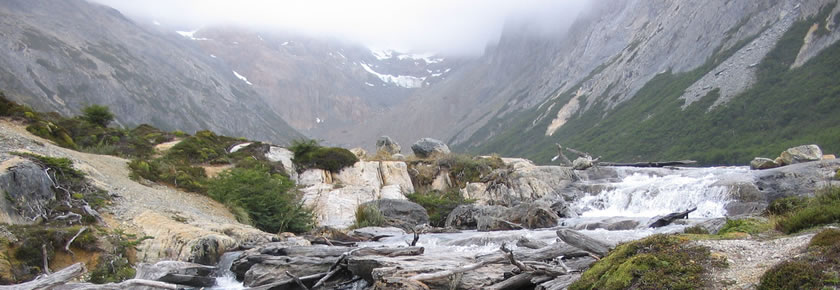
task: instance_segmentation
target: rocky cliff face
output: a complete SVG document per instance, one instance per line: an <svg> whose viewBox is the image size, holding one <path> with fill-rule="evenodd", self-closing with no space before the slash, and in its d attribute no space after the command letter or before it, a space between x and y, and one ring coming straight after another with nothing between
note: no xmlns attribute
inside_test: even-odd
<svg viewBox="0 0 840 290"><path fill-rule="evenodd" d="M245 136L255 139L283 142L302 136L287 125L266 103L252 87L238 78L226 63L216 61L188 40L174 33L164 34L142 27L113 9L81 0L59 2L47 1L5 1L0 7L0 45L4 52L0 54L0 87L13 100L30 105L42 111L56 111L66 115L77 114L82 106L89 104L108 105L117 116L117 121L124 125L152 124L165 129L191 131L209 129L228 135Z"/></svg>
<svg viewBox="0 0 840 290"><path fill-rule="evenodd" d="M780 62L794 70L830 47L837 41L838 5L833 1L708 1L695 3L627 0L623 1L594 1L588 12L584 13L565 35L529 36L526 28L509 25L497 46L490 47L481 59L466 66L445 83L412 99L411 104L396 109L383 120L369 121L360 132L375 131L371 135L386 133L403 143L424 136L431 136L446 140L457 149L484 153L499 152L508 156L525 156L544 164L553 154L553 144L558 142L570 145L594 146L590 140L603 137L596 153L615 158L618 151L635 155L626 159L656 155L644 151L639 135L603 136L630 132L615 127L654 119L655 123L637 126L639 131L655 131L660 122L674 123L658 115L671 114L686 124L707 126L725 133L710 123L702 113L686 113L688 106L711 94L711 104L703 104L709 112L721 106L724 115L739 114L753 118L763 117L731 108L727 105L766 78L760 75L771 63ZM698 141L665 140L663 144L649 145L664 151L667 145ZM616 138L640 144L639 148L618 147ZM789 62L783 50L792 45L794 59ZM764 74L782 78L783 70ZM798 32L803 23L811 30ZM805 71L823 71L809 66ZM801 141L813 140L816 136L810 135ZM678 108L671 108L670 102L678 103ZM837 96L824 96L817 99L833 98ZM764 91L753 95L769 95Z"/></svg>

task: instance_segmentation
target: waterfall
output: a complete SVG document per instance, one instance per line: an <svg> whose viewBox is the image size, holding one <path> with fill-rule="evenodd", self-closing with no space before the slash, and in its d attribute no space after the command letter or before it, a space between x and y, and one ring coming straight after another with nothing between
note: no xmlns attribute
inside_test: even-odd
<svg viewBox="0 0 840 290"><path fill-rule="evenodd" d="M245 288L242 282L236 280L236 277L234 273L230 271L233 261L237 259L242 253L240 250L235 252L229 252L225 253L221 256L218 264L217 265L217 272L212 276L216 277L216 285L210 289L222 290L245 289Z"/></svg>
<svg viewBox="0 0 840 290"><path fill-rule="evenodd" d="M726 216L725 206L730 200L729 193L730 187L717 184L729 175L740 174L747 169L741 168L685 168L680 170L653 169L641 170L620 170L618 180L606 181L594 181L605 189L580 198L572 207L584 217L612 217L616 216L633 217L650 217L662 215L695 207L698 209L689 216L697 218L709 218Z"/></svg>

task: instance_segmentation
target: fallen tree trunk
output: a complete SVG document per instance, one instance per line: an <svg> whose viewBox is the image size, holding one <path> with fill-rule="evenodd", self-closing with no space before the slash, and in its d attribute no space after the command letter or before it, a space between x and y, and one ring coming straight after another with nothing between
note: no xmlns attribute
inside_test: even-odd
<svg viewBox="0 0 840 290"><path fill-rule="evenodd" d="M119 283L100 284L82 283L74 283L66 284L58 287L50 288L61 290L67 289L80 290L115 290L134 289L144 287L150 287L156 289L167 289L176 290L181 288L177 285L164 282L141 279L130 279Z"/></svg>
<svg viewBox="0 0 840 290"><path fill-rule="evenodd" d="M674 220L679 219L687 218L688 214L696 210L698 208L696 207L684 211L671 213L665 216L658 219L649 225L650 228L654 228L666 226L672 223Z"/></svg>
<svg viewBox="0 0 840 290"><path fill-rule="evenodd" d="M603 162L598 163L601 166L608 166L629 167L641 167L645 168L650 167L663 167L667 166L688 165L697 163L697 161L691 160L681 160L679 161L674 161L652 162L647 162L625 163Z"/></svg>
<svg viewBox="0 0 840 290"><path fill-rule="evenodd" d="M526 272L517 275L486 288L484 289L495 290L518 289L524 289L528 288L533 287L532 278L534 278L534 272Z"/></svg>
<svg viewBox="0 0 840 290"><path fill-rule="evenodd" d="M425 252L423 247L404 247L402 248L359 248L354 250L350 255L355 256L359 256L372 255L392 257L403 256L414 256L421 255Z"/></svg>
<svg viewBox="0 0 840 290"><path fill-rule="evenodd" d="M599 258L607 255L611 247L603 242L584 235L576 231L567 229L559 229L556 233L561 240L565 243L588 252L590 252L599 256Z"/></svg>
<svg viewBox="0 0 840 290"><path fill-rule="evenodd" d="M22 290L29 289L44 289L67 283L67 282L76 278L77 277L82 275L86 270L83 263L77 263L63 269L48 275L38 277L34 280L20 284L4 286L0 286L0 290L7 290L18 289Z"/></svg>

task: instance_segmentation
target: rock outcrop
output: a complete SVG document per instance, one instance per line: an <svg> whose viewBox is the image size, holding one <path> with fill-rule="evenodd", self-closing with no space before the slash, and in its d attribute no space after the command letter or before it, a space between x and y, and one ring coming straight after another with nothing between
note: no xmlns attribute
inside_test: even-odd
<svg viewBox="0 0 840 290"><path fill-rule="evenodd" d="M447 218L445 226L458 229L476 229L481 231L513 230L526 228L531 229L552 227L557 226L559 218L557 214L549 207L536 203L522 203L513 207L478 205L462 205L454 209Z"/></svg>
<svg viewBox="0 0 840 290"><path fill-rule="evenodd" d="M314 209L319 225L343 228L350 226L355 220L354 214L358 206L365 202L382 199L388 199L405 200L405 194L414 193L414 188L404 162L385 161L362 161L357 163L352 167L346 168L337 173L316 169L309 169L300 174L298 178L298 183L302 188L304 203Z"/></svg>
<svg viewBox="0 0 840 290"><path fill-rule="evenodd" d="M376 142L377 153L382 152L389 155L392 155L401 153L401 147L398 143L387 136L381 136Z"/></svg>
<svg viewBox="0 0 840 290"><path fill-rule="evenodd" d="M31 223L37 217L44 215L43 211L48 203L55 199L55 194L51 188L53 183L41 167L33 162L19 157L15 156L0 163L0 193L7 195L0 199L0 223L14 224Z"/></svg>
<svg viewBox="0 0 840 290"><path fill-rule="evenodd" d="M428 158L436 156L447 155L451 152L448 146L443 142L439 140L431 138L422 138L413 144L411 148L415 155L420 158Z"/></svg>
<svg viewBox="0 0 840 290"><path fill-rule="evenodd" d="M429 222L429 217L425 208L413 202L407 200L393 199L381 199L364 203L363 205L376 205L379 210L388 221L388 224L392 226L404 227L413 227L430 223Z"/></svg>
<svg viewBox="0 0 840 290"><path fill-rule="evenodd" d="M781 165L777 163L776 164L775 160L767 158L757 157L750 162L750 168L758 170L778 167Z"/></svg>
<svg viewBox="0 0 840 290"><path fill-rule="evenodd" d="M805 162L813 161L817 161L822 159L823 155L822 151L819 146L815 145L804 145L790 148L781 153L780 158L784 165L787 165Z"/></svg>

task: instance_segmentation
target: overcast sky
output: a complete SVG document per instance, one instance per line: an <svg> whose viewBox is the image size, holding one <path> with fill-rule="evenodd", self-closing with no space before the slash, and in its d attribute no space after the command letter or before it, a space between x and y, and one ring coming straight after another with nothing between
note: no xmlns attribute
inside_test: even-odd
<svg viewBox="0 0 840 290"><path fill-rule="evenodd" d="M176 26L182 29L216 25L237 25L265 29L275 29L295 32L308 35L332 36L377 48L387 48L418 52L438 52L454 54L474 54L482 52L486 44L497 41L505 21L526 19L533 21L543 30L566 27L582 9L586 0L356 0L179 0L92 0L115 8L129 16L153 19L164 25Z"/></svg>

